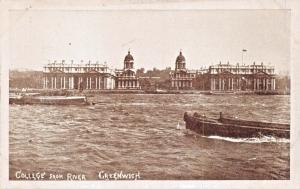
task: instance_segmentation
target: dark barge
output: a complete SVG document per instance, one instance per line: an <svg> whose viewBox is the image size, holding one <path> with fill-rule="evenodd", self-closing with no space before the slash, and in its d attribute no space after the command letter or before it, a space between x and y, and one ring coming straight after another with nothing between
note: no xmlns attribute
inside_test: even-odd
<svg viewBox="0 0 300 189"><path fill-rule="evenodd" d="M218 119L209 118L194 112L193 116L186 112L184 114L184 120L186 123L186 128L194 131L204 136L217 136L239 138L246 138L266 136L272 136L280 138L290 138L290 124L263 122L254 121L242 120L231 118L224 118L221 111Z"/></svg>

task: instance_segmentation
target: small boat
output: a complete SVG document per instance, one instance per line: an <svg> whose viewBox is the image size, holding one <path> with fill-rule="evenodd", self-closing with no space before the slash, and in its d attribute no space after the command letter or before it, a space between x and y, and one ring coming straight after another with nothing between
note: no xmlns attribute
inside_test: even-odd
<svg viewBox="0 0 300 189"><path fill-rule="evenodd" d="M55 105L86 105L88 104L87 99L85 96L42 96L14 95L10 95L9 100L9 104L36 104Z"/></svg>
<svg viewBox="0 0 300 189"><path fill-rule="evenodd" d="M266 136L272 136L282 138L290 138L290 124L284 123L261 122L257 121L242 120L229 118L224 118L221 111L219 119L209 118L203 115L199 115L197 112L192 115L186 112L184 114L184 120L186 123L186 128L194 131L204 136L218 136L238 138L246 138Z"/></svg>

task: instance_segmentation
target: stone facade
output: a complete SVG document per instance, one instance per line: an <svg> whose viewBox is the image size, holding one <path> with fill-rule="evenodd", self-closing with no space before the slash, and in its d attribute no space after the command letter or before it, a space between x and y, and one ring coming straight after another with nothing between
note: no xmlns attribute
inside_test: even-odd
<svg viewBox="0 0 300 189"><path fill-rule="evenodd" d="M187 70L186 67L186 61L184 56L183 56L181 51L180 50L180 54L177 56L175 64L175 70L170 72L171 88L174 89L192 89L193 87L193 81L196 77L197 72L195 71Z"/></svg>
<svg viewBox="0 0 300 189"><path fill-rule="evenodd" d="M90 90L111 89L115 89L115 76L113 71L108 68L105 64L93 63L92 64L90 60L88 63L81 62L76 64L72 61L70 63L66 63L63 59L62 62L55 61L46 65L44 68L43 79L43 83L44 89L69 89Z"/></svg>
<svg viewBox="0 0 300 189"><path fill-rule="evenodd" d="M116 88L119 89L140 89L139 80L137 76L136 77L136 72L134 68L134 59L132 55L131 56L130 51L127 52L129 53L125 56L124 61L124 65L123 69L119 70L116 70Z"/></svg>
<svg viewBox="0 0 300 189"><path fill-rule="evenodd" d="M221 64L210 66L209 68L206 79L209 79L209 83L208 90L217 91L215 90L222 91L235 91L239 90L246 91L250 90L255 91L266 91L275 90L275 80L274 67L270 66L267 66L262 63L258 64L253 63L252 65L238 65L240 64L233 65L228 63L224 64L219 63Z"/></svg>
<svg viewBox="0 0 300 189"><path fill-rule="evenodd" d="M175 61L175 70L172 70L169 75L170 87L165 87L167 88L181 90L188 89L192 89L212 91L275 91L276 87L275 76L276 78L274 66L267 66L262 63L258 64L254 63L250 65L239 65L238 63L235 65L227 63L221 63L209 66L208 68L196 70L190 70L186 69L186 60L181 51L180 52ZM44 68L43 77L43 85L45 89L68 89L91 90L114 89L141 89L140 82L143 82L143 78L137 78L134 66L134 59L129 50L124 59L124 65L123 69L115 70L114 71L108 68L107 64L92 63L89 61L85 63L82 61L76 64L72 60L69 64L63 60L60 62L55 61L47 64Z"/></svg>

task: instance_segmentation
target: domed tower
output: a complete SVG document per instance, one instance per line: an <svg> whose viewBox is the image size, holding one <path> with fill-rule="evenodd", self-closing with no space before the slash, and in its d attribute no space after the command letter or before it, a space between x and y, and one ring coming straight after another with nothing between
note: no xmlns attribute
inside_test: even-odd
<svg viewBox="0 0 300 189"><path fill-rule="evenodd" d="M125 56L124 63L124 69L133 69L133 65L134 61L133 57L130 53L130 51L127 52L129 53Z"/></svg>
<svg viewBox="0 0 300 189"><path fill-rule="evenodd" d="M175 70L180 69L178 70L182 69L186 69L185 66L186 62L185 61L185 57L183 56L181 51L180 50L180 54L177 56L175 66Z"/></svg>

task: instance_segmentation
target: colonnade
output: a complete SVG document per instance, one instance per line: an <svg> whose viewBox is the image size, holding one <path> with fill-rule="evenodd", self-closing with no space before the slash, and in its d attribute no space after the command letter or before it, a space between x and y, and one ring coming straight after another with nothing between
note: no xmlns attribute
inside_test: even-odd
<svg viewBox="0 0 300 189"><path fill-rule="evenodd" d="M276 87L275 82L275 78L255 78L253 82L253 89L256 90L273 90L277 89L274 87Z"/></svg>
<svg viewBox="0 0 300 189"><path fill-rule="evenodd" d="M59 77L53 76L44 76L43 81L43 88L46 89L74 89L74 77L67 77L63 76Z"/></svg>
<svg viewBox="0 0 300 189"><path fill-rule="evenodd" d="M233 90L240 89L241 85L240 86L241 80L242 79L226 78L211 78L211 90Z"/></svg>
<svg viewBox="0 0 300 189"><path fill-rule="evenodd" d="M191 88L192 86L192 80L172 80L171 82L172 88L177 88L177 87L181 88L185 88L187 87Z"/></svg>
<svg viewBox="0 0 300 189"><path fill-rule="evenodd" d="M213 90L218 90L222 91L227 90L242 90L242 88L250 90L275 90L275 78L259 78L249 79L241 77L237 78L230 77L228 78L216 77L212 77L210 80L210 89Z"/></svg>
<svg viewBox="0 0 300 189"><path fill-rule="evenodd" d="M119 89L124 88L139 88L139 81L136 79L129 79L123 80L121 79L117 81L117 86Z"/></svg>
<svg viewBox="0 0 300 189"><path fill-rule="evenodd" d="M43 83L44 90L45 89L80 89L81 86L84 89L114 89L115 87L115 83L114 78L110 77L98 76L83 77L81 76L77 77L71 76L44 76Z"/></svg>

